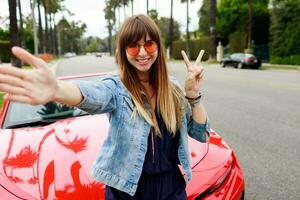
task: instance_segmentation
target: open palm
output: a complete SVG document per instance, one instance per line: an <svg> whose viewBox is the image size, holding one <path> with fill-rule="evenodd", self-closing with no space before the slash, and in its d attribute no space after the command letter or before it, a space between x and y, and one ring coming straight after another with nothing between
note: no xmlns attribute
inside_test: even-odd
<svg viewBox="0 0 300 200"><path fill-rule="evenodd" d="M185 82L185 88L186 96L192 98L194 98L198 96L200 91L202 79L203 79L204 73L203 67L201 66L201 62L204 52L204 50L201 50L196 60L195 64L192 64L184 51L182 49L181 53L182 55L187 68L187 76Z"/></svg>
<svg viewBox="0 0 300 200"><path fill-rule="evenodd" d="M13 54L23 61L33 66L33 69L26 70L13 67L9 66L0 67L0 91L7 93L4 97L17 102L32 104L32 105L43 104L53 100L58 87L58 84L56 78L47 65L43 60L34 56L23 49L18 47L13 47L12 50Z"/></svg>

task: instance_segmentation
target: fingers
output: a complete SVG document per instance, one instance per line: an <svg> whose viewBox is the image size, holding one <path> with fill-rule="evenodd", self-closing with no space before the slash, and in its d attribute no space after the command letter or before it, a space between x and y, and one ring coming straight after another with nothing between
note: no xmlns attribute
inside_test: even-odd
<svg viewBox="0 0 300 200"><path fill-rule="evenodd" d="M25 95L26 94L26 90L24 88L20 87L7 84L3 83L0 83L0 91L7 93L22 95Z"/></svg>
<svg viewBox="0 0 300 200"><path fill-rule="evenodd" d="M36 57L25 50L19 47L16 47L16 46L12 48L12 53L17 57L23 61L31 65L32 65L37 68L45 66L47 64L41 59Z"/></svg>
<svg viewBox="0 0 300 200"><path fill-rule="evenodd" d="M194 69L196 70L192 72L190 74L189 72L189 77L190 79L194 79L197 78L198 79L203 73L204 75L204 69L202 68L196 68L198 69Z"/></svg>
<svg viewBox="0 0 300 200"><path fill-rule="evenodd" d="M6 99L10 101L20 102L21 103L32 104L32 102L30 98L26 96L22 95L12 94L5 94L4 97L4 99Z"/></svg>
<svg viewBox="0 0 300 200"><path fill-rule="evenodd" d="M23 82L21 77L16 76L3 73L0 73L0 83L4 83L16 86L22 86Z"/></svg>
<svg viewBox="0 0 300 200"><path fill-rule="evenodd" d="M190 69L191 64L189 60L187 55L186 54L184 50L181 50L181 54L183 58L188 70Z"/></svg>
<svg viewBox="0 0 300 200"><path fill-rule="evenodd" d="M21 69L15 67L7 66L2 66L4 67L0 67L0 74L4 75L8 75L17 77L21 79L25 78L24 77L24 71Z"/></svg>
<svg viewBox="0 0 300 200"><path fill-rule="evenodd" d="M200 66L200 64L202 60L202 58L205 52L206 51L202 50L200 51L195 63L196 66Z"/></svg>

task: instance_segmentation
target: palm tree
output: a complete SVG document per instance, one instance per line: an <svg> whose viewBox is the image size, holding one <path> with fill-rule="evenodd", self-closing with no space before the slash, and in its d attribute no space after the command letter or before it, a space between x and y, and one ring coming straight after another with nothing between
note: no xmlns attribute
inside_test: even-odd
<svg viewBox="0 0 300 200"><path fill-rule="evenodd" d="M121 0L121 4L123 7L124 21L126 17L126 6L128 5L129 1L127 0Z"/></svg>
<svg viewBox="0 0 300 200"><path fill-rule="evenodd" d="M24 33L23 28L23 18L22 13L21 0L18 0L17 5L18 5L19 17L20 26L19 31L19 43L20 41L19 45L24 48L25 46L25 41L23 35L24 37L23 31Z"/></svg>
<svg viewBox="0 0 300 200"><path fill-rule="evenodd" d="M186 7L187 12L186 10L187 15L186 20L187 20L186 31L186 52L189 57L190 52L189 51L190 36L189 33L189 1L193 2L195 0L181 0L181 3L185 3L186 2L187 9Z"/></svg>
<svg viewBox="0 0 300 200"><path fill-rule="evenodd" d="M149 14L149 0L147 0L146 3L147 15Z"/></svg>
<svg viewBox="0 0 300 200"><path fill-rule="evenodd" d="M130 0L131 4L131 14L133 15L134 14L133 1L134 0Z"/></svg>
<svg viewBox="0 0 300 200"><path fill-rule="evenodd" d="M41 15L41 0L37 0L38 17L38 27L39 43L39 52L43 52L44 53L46 52L45 47L44 41L43 30Z"/></svg>
<svg viewBox="0 0 300 200"><path fill-rule="evenodd" d="M173 53L173 44L172 46L173 38L173 0L171 0L171 6L170 21L170 25L169 29L170 37L169 35L170 39L170 50L169 52L172 57Z"/></svg>
<svg viewBox="0 0 300 200"><path fill-rule="evenodd" d="M249 3L248 10L248 19L249 17L248 21L249 19L248 24L248 47L249 49L252 48L252 34L253 18L253 0L248 0L248 5Z"/></svg>
<svg viewBox="0 0 300 200"><path fill-rule="evenodd" d="M115 19L114 5L112 5L111 1L106 0L106 7L104 8L105 18L106 19L108 24L107 26L109 35L108 42L109 50L110 54L111 54L115 53L113 52L112 35L112 30L114 25Z"/></svg>
<svg viewBox="0 0 300 200"><path fill-rule="evenodd" d="M10 36L10 45L11 47L19 45L19 35L17 21L17 4L16 0L8 0L9 10L9 16L10 24L9 28ZM21 67L20 62L12 53L11 58L11 63L12 65L17 67Z"/></svg>
<svg viewBox="0 0 300 200"><path fill-rule="evenodd" d="M51 0L49 4L49 8L50 24L51 41L52 53L53 53L57 55L58 53L58 49L56 33L55 15L60 11L62 11L62 9L61 2L64 0Z"/></svg>
<svg viewBox="0 0 300 200"><path fill-rule="evenodd" d="M211 60L215 60L216 58L216 0L211 0L210 3L210 24L211 40L211 47L210 58Z"/></svg>

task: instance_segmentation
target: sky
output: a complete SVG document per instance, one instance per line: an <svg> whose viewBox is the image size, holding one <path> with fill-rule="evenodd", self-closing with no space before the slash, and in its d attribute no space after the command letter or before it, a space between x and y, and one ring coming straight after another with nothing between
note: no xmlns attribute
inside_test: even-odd
<svg viewBox="0 0 300 200"><path fill-rule="evenodd" d="M65 0L64 5L75 15L69 17L67 13L63 13L69 20L80 21L86 23L87 27L87 31L86 36L92 35L93 36L97 36L102 38L108 35L103 9L105 8L105 0ZM180 0L173 0L173 16L176 21L178 21L181 26L181 31L185 31L186 27L186 3L180 3ZM170 17L170 0L149 0L149 9L155 9L158 11L159 17L163 16ZM191 21L189 26L189 30L192 31L198 28L198 19L197 12L200 8L203 0L195 0L194 2L190 3L189 14ZM134 14L146 14L146 0L134 0ZM8 6L8 0L0 0L0 15L1 17L9 15ZM21 0L23 13L26 15L31 12L30 5L30 0ZM125 17L131 16L131 5L128 5L125 11ZM121 23L124 19L123 7L120 10L120 15ZM0 27L4 26L3 20L0 20ZM62 17L61 15L56 18L58 19Z"/></svg>

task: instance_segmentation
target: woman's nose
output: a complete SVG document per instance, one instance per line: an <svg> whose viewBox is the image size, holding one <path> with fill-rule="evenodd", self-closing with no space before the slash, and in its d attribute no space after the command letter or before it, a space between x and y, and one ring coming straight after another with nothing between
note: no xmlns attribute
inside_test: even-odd
<svg viewBox="0 0 300 200"><path fill-rule="evenodd" d="M142 56L147 55L147 51L145 49L143 45L140 46L139 55Z"/></svg>

